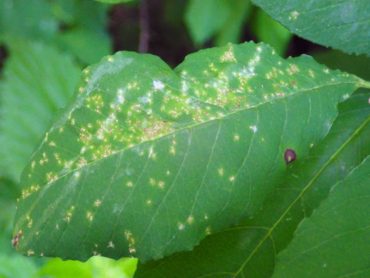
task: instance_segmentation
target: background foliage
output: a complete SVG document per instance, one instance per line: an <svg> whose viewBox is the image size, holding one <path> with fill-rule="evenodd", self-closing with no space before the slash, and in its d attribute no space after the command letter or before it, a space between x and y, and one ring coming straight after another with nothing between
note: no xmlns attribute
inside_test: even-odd
<svg viewBox="0 0 370 278"><path fill-rule="evenodd" d="M1 67L0 96L0 277L132 277L138 262L134 259L123 259L116 261L102 257L94 257L87 262L69 261L64 262L59 259L25 257L15 252L11 245L12 223L15 211L15 202L21 193L19 181L22 170L29 161L31 153L37 148L44 133L72 98L83 68L118 50L129 50L149 52L158 55L171 66L177 66L188 53L204 48L252 40L268 43L283 57L310 54L319 62L335 69L340 69L369 80L370 59L364 54L368 54L370 38L368 34L370 9L366 0L358 1L357 6L350 1L341 2L329 13L330 1L311 1L312 8L305 5L305 1L291 1L293 6L287 6L289 1L280 1L272 6L271 1L223 0L157 0L153 1L85 0L2 0L0 4L0 63ZM197 274L238 267L257 277L284 276L296 277L306 261L313 257L323 262L317 273L335 263L326 259L336 257L328 251L321 257L313 251L307 254L299 250L313 242L307 235L307 231L316 228L311 224L320 220L326 232L314 239L315 244L325 241L330 234L329 226L341 231L345 225L336 226L329 221L338 216L327 214L328 207L349 197L356 207L347 202L337 211L351 221L346 228L359 230L359 235L343 239L347 242L353 242L366 248L368 231L356 225L365 223L366 214L351 218L358 210L369 211L368 200L360 197L368 193L366 180L360 178L368 174L369 161L361 162L370 154L369 143L370 130L369 90L362 89L339 107L339 114L329 134L306 159L294 165L292 172L303 178L298 181L293 177L283 180L267 200L263 210L254 218L241 223L240 229L232 229L207 237L192 253L184 252L139 267L137 277L145 277L149 270L151 277L193 277ZM368 261L355 260L338 271L366 276ZM297 197L297 188L306 188L308 183L312 189L304 191L302 201L290 208L289 203ZM265 231L252 227L266 226L275 239L276 246L272 246L270 240L258 241L266 236ZM287 209L280 204L286 204L289 208L284 225L276 225L280 210ZM360 184L357 191L346 192L342 187ZM245 253L251 254L251 264L243 265ZM347 176L342 183L335 186L333 178ZM350 248L338 239L333 245ZM303 38L337 49L332 50L308 41ZM321 277L335 277L339 273L331 272ZM262 242L255 253L254 242ZM241 246L242 239L253 239ZM292 240L295 230L300 237ZM262 272L255 269L264 264ZM295 258L296 252L301 252L302 256ZM275 258L271 249L279 253ZM350 53L362 54L356 57ZM352 171L360 164L358 171ZM291 191L291 194L278 194Z"/></svg>

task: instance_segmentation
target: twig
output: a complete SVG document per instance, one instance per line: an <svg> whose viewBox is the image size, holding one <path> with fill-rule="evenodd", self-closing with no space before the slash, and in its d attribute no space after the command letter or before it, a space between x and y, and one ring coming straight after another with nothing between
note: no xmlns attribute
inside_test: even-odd
<svg viewBox="0 0 370 278"><path fill-rule="evenodd" d="M141 52L148 52L149 48L149 37L150 39L149 30L149 20L148 5L146 0L141 0L139 15L140 33L138 51Z"/></svg>

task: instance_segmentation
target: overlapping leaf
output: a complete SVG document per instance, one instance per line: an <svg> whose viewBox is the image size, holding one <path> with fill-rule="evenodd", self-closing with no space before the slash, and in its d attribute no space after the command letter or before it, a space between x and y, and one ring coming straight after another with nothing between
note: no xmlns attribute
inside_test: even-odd
<svg viewBox="0 0 370 278"><path fill-rule="evenodd" d="M214 277L244 277L271 277L273 272L277 253L284 249L293 238L293 234L298 224L316 208L327 195L331 187L346 176L370 154L370 146L368 140L370 136L370 107L368 103L370 92L365 90L355 95L340 106L340 113L329 134L318 146L314 148L306 160L297 162L292 168L286 179L273 191L265 202L263 210L256 215L255 219L245 221L242 225L238 226L208 237L197 247L191 252L179 253L159 261L139 266L137 277L168 277L171 273L171 277L201 277L205 276ZM177 269L182 269L181 273L175 274Z"/></svg>
<svg viewBox="0 0 370 278"><path fill-rule="evenodd" d="M309 149L325 136L336 115L337 103L348 97L363 81L351 75L331 71L305 56L286 60L280 58L267 46L250 43L201 51L189 56L174 72L157 57L124 52L106 58L101 63L86 69L76 100L46 135L42 144L25 171L22 179L23 191L17 214L14 236L19 238L17 249L30 255L43 255L83 259L98 254L116 258L132 254L143 260L153 259L191 248L207 235L219 231L243 218L256 214L266 196L288 171L284 155L287 149L293 149L299 158L305 157Z"/></svg>
<svg viewBox="0 0 370 278"><path fill-rule="evenodd" d="M346 0L342 1L324 0L303 1L299 0L279 0L275 1L265 0L251 0L274 18L280 22L292 32L298 35L317 43L339 49L348 53L365 54L370 55L370 34L368 31L370 28L370 5L368 0Z"/></svg>
<svg viewBox="0 0 370 278"><path fill-rule="evenodd" d="M370 201L370 156L365 161L340 183L335 186L327 199L312 215L301 223L296 232L294 239L284 251L278 255L276 269L273 277L310 277L314 276L321 277L368 277L370 274L370 265L369 258L370 242L369 238L370 232L370 209L369 205Z"/></svg>

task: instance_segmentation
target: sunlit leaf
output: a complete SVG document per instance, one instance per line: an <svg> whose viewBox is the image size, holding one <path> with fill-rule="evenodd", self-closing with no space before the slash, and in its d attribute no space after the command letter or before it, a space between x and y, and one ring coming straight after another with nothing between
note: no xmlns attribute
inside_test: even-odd
<svg viewBox="0 0 370 278"><path fill-rule="evenodd" d="M317 144L327 133L337 113L337 104L348 97L357 87L369 85L357 77L322 67L309 57L305 56L283 60L269 46L246 43L201 51L191 55L174 71L156 56L122 52L106 58L100 63L86 69L75 100L45 136L42 145L34 155L22 178L23 193L18 208L14 236L20 237L18 248L22 253L82 259L98 254L115 258L134 255L143 260L160 258L178 251L189 250L206 236L254 215L260 210L263 201L288 171L292 162L286 152L295 153L298 160L304 158L312 146Z"/></svg>
<svg viewBox="0 0 370 278"><path fill-rule="evenodd" d="M129 278L133 277L136 267L137 260L125 258L117 260L118 261L98 256L90 258L87 262L71 261L63 261L60 259L55 259L51 260L40 269L39 274L41 277L66 278L74 277L83 278Z"/></svg>

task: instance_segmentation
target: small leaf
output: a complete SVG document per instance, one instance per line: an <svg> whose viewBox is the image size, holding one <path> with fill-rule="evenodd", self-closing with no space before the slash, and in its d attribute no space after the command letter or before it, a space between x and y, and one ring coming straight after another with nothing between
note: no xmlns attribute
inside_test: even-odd
<svg viewBox="0 0 370 278"><path fill-rule="evenodd" d="M250 12L252 6L250 0L236 0L234 1L227 1L227 3L230 7L230 12L228 18L224 24L222 28L217 34L215 41L216 45L222 46L228 43L236 43L240 42L240 37L243 30L243 26Z"/></svg>
<svg viewBox="0 0 370 278"><path fill-rule="evenodd" d="M185 14L185 20L191 36L194 42L199 45L203 43L209 39L219 31L226 22L231 11L227 1L223 0L190 0Z"/></svg>
<svg viewBox="0 0 370 278"><path fill-rule="evenodd" d="M280 55L284 55L287 49L289 43L291 39L292 35L286 28L276 21L274 20L261 9L257 9L255 14L255 18L251 26L255 34L260 41L270 44L277 52Z"/></svg>
<svg viewBox="0 0 370 278"><path fill-rule="evenodd" d="M14 234L23 234L17 249L24 253L82 259L98 254L115 258L134 255L143 260L160 258L178 251L189 250L208 234L220 231L246 217L255 215L266 196L282 178L288 169L284 157L285 149L293 149L298 158L293 164L306 156L312 144L317 144L327 133L337 113L337 103L348 97L363 81L354 76L328 70L306 56L285 60L277 56L269 46L247 43L200 51L191 55L174 71L157 57L127 52L120 52L85 70L76 99L49 131L23 174L22 183L24 194L19 203Z"/></svg>
<svg viewBox="0 0 370 278"><path fill-rule="evenodd" d="M242 273L249 274L253 277L270 277L273 272L276 254L283 250L293 237L293 233L302 219L311 213L327 195L331 187L339 180L344 177L357 166L370 154L370 145L367 140L370 136L370 106L368 102L370 91L364 91L357 93L347 101L341 104L339 108L339 115L327 137L315 147L307 158L293 166L290 173L270 195L265 202L263 210L256 215L254 219L245 221L240 225L206 238L191 252L180 253L158 261L138 266L137 277L164 277L168 276L177 269L182 269L181 278L200 277L206 275L213 276L217 273L231 273L227 277L237 277L237 272L242 278Z"/></svg>
<svg viewBox="0 0 370 278"><path fill-rule="evenodd" d="M1 114L0 129L0 149L2 174L16 181L20 178L21 171L28 161L34 149L44 133L49 127L58 109L64 107L71 96L78 81L79 75L79 69L70 57L59 52L53 48L40 43L31 43L20 40L11 42L10 51L10 57L5 64L4 73L4 78L1 82L0 91Z"/></svg>
<svg viewBox="0 0 370 278"><path fill-rule="evenodd" d="M255 4L259 6L272 17L280 22L292 32L307 39L317 43L339 49L348 53L365 54L370 55L370 34L368 31L370 28L370 9L368 0L346 0L342 1L322 0L305 1L297 0L290 0L292 1L282 0L273 1L267 0L252 0Z"/></svg>
<svg viewBox="0 0 370 278"><path fill-rule="evenodd" d="M370 265L369 258L370 242L369 238L370 232L370 209L369 205L370 201L370 157L369 157L341 182L336 185L330 193L328 199L323 202L314 212L310 217L303 220L295 233L295 237L285 250L278 255L275 271L273 277L366 277L370 276Z"/></svg>

